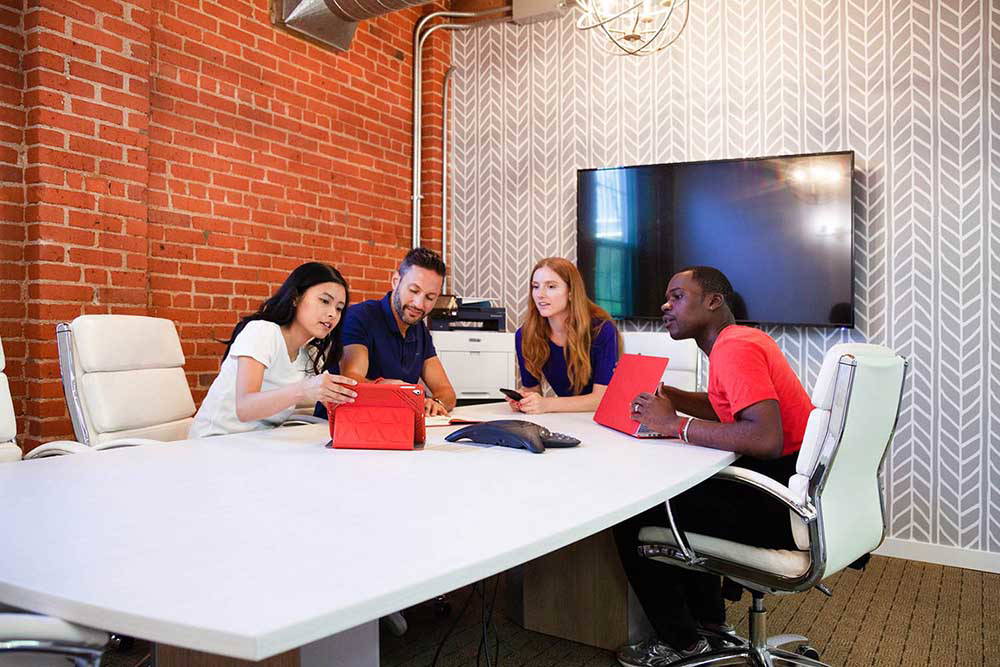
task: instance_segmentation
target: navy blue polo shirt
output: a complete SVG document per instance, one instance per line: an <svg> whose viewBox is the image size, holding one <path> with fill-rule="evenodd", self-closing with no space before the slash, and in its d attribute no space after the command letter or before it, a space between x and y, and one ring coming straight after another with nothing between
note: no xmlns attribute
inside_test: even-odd
<svg viewBox="0 0 1000 667"><path fill-rule="evenodd" d="M381 299L365 301L349 306L345 314L341 336L343 346L358 344L367 347L369 364L366 377L369 381L381 378L401 380L410 383L419 383L425 360L438 356L429 331L424 321L408 326L405 337L400 332L391 309L391 291ZM317 402L315 414L322 417L326 416L325 406ZM331 365L326 369L332 372L340 372Z"/></svg>
<svg viewBox="0 0 1000 667"><path fill-rule="evenodd" d="M390 305L391 291L379 300L369 300L350 306L345 315L342 333L343 346L362 344L368 349L369 364L366 378L373 380L380 378L397 379L410 383L419 383L424 363L427 359L437 356L429 330L423 321L408 327L405 336L401 335Z"/></svg>

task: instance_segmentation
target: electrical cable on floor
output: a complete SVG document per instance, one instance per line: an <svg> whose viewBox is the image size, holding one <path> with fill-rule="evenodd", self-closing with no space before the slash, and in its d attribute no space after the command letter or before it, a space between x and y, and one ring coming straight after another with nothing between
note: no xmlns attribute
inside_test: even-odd
<svg viewBox="0 0 1000 667"><path fill-rule="evenodd" d="M431 665L431 667L435 667L446 642L464 615L472 599L476 593L475 585L467 597L460 611L440 642L435 652Z"/></svg>
<svg viewBox="0 0 1000 667"><path fill-rule="evenodd" d="M495 643L494 667L498 667L499 663L499 654L500 642L497 628L494 616L496 601L500 580L500 575L496 575L494 582L494 590L489 612L488 617L489 624L492 624Z"/></svg>
<svg viewBox="0 0 1000 667"><path fill-rule="evenodd" d="M493 617L499 585L499 574L494 579L494 587L492 597L488 605L486 599L487 581L480 582L482 586L481 596L482 600L482 609L481 613L482 625L482 632L479 646L477 650L477 667L480 665L481 656L485 655L487 667L497 667L499 660L499 649L500 643L497 629ZM489 631L491 625L494 637L494 656L491 662L489 654Z"/></svg>
<svg viewBox="0 0 1000 667"><path fill-rule="evenodd" d="M486 598L486 580L477 583L480 588L481 606L481 630L480 641L477 650L477 659L476 666L479 667L482 654L485 646L486 667L492 667L489 654L488 639L487 609Z"/></svg>

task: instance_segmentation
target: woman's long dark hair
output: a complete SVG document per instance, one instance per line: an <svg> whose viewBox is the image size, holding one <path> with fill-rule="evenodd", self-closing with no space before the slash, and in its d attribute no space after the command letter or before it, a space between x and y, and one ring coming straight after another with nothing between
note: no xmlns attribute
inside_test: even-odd
<svg viewBox="0 0 1000 667"><path fill-rule="evenodd" d="M294 269L275 293L261 305L257 312L242 318L234 328L229 340L223 341L227 346L223 357L223 361L227 358L232 344L249 321L260 320L272 322L280 326L289 324L294 321L296 310L296 302L312 286L323 283L332 282L341 285L345 291L345 310L350 301L350 294L348 284L339 271L331 265L318 262L308 262ZM325 338L309 340L312 369L314 374L319 375L327 362L339 362L343 351L341 332L344 319L343 314L337 324Z"/></svg>

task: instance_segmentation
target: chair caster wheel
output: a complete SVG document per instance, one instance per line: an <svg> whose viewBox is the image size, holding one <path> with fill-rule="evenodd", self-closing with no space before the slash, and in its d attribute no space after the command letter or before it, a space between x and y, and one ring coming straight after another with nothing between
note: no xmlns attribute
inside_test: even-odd
<svg viewBox="0 0 1000 667"><path fill-rule="evenodd" d="M819 660L820 656L819 652L814 648L807 644L802 644L796 649L796 653L804 657L814 660Z"/></svg>
<svg viewBox="0 0 1000 667"><path fill-rule="evenodd" d="M120 652L126 652L131 650L135 645L135 638L125 635L120 635L112 633L109 642L108 648L113 651Z"/></svg>
<svg viewBox="0 0 1000 667"><path fill-rule="evenodd" d="M399 637L403 636L407 632L408 624L401 612L395 612L381 618L382 623L394 636Z"/></svg>

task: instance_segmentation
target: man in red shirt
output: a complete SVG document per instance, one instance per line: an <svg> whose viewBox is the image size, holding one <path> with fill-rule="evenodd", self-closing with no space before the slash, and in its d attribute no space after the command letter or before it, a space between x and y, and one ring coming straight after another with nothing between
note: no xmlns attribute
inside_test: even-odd
<svg viewBox="0 0 1000 667"><path fill-rule="evenodd" d="M664 325L675 340L693 338L710 359L708 392L689 392L662 385L655 394L641 393L632 401L633 419L661 433L674 434L690 443L734 452L741 456L736 465L756 470L786 485L792 473L812 406L810 399L774 340L758 329L736 325L730 306L734 290L725 275L711 267L694 266L671 277L662 309ZM625 572L658 637L621 648L617 660L627 667L657 667L707 651L710 647L699 630L727 631L720 577L668 566L638 556L638 531L645 525L669 525L663 505L659 505L613 528ZM768 548L795 548L787 509L749 488L710 479L670 501L679 528ZM678 410L692 417L679 417Z"/></svg>

